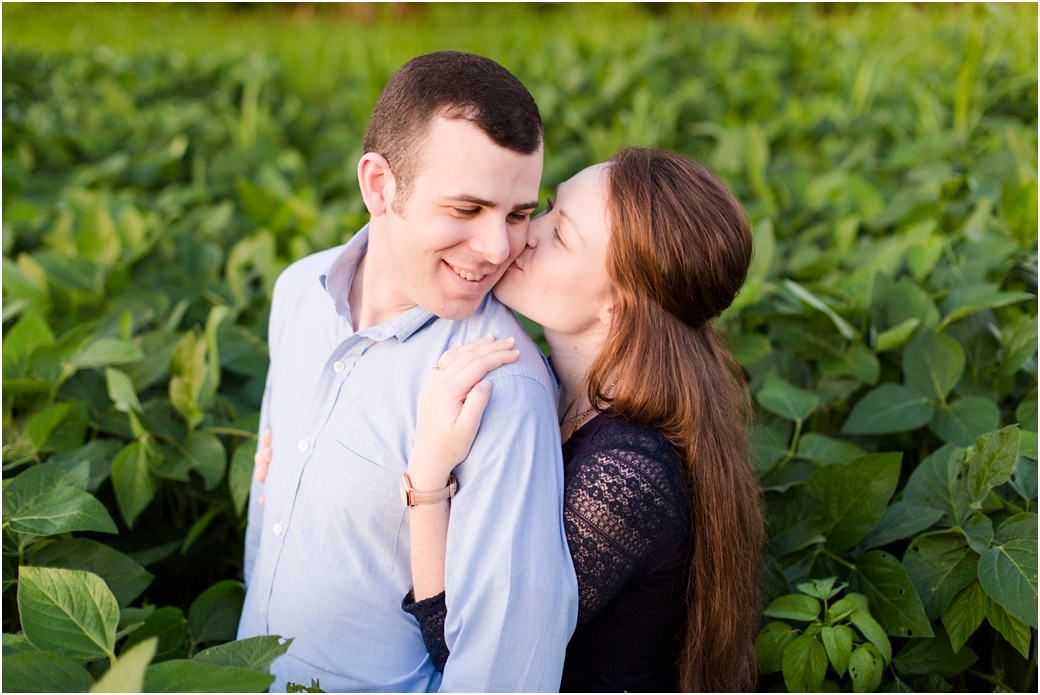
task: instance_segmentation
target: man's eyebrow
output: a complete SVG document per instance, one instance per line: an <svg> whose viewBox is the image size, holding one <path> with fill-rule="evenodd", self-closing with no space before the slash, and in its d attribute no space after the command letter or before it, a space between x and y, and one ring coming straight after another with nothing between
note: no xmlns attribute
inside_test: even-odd
<svg viewBox="0 0 1040 695"><path fill-rule="evenodd" d="M459 195L445 197L447 201L464 202L492 209L497 207L496 203L470 195L463 194ZM535 209L538 205L538 200L515 206L513 210Z"/></svg>

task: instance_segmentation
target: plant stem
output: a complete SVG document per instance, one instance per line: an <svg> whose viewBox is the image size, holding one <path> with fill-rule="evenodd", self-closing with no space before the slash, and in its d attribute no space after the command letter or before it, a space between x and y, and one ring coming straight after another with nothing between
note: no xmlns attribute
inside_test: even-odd
<svg viewBox="0 0 1040 695"><path fill-rule="evenodd" d="M823 549L822 552L829 557L852 571L856 571L856 566L830 551Z"/></svg>
<svg viewBox="0 0 1040 695"><path fill-rule="evenodd" d="M1006 692L1014 692L1014 690L1001 681L999 678L985 674L974 669L967 669L967 673L984 680L996 686Z"/></svg>

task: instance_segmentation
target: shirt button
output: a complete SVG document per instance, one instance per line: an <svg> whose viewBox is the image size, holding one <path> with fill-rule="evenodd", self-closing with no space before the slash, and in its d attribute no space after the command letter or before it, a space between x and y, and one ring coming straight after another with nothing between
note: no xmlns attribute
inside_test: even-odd
<svg viewBox="0 0 1040 695"><path fill-rule="evenodd" d="M333 365L334 371L338 373L343 371L345 369L345 365L343 361L336 361Z"/></svg>
<svg viewBox="0 0 1040 695"><path fill-rule="evenodd" d="M277 536L281 535L283 531L284 530L282 525L280 524L275 524L272 529L274 534Z"/></svg>
<svg viewBox="0 0 1040 695"><path fill-rule="evenodd" d="M260 616L264 616L266 611L266 607L264 603L262 602L261 602L258 607L258 612Z"/></svg>
<svg viewBox="0 0 1040 695"><path fill-rule="evenodd" d="M307 451L309 447L309 443L305 438L304 440L300 440L299 444L298 442L298 447L300 451Z"/></svg>

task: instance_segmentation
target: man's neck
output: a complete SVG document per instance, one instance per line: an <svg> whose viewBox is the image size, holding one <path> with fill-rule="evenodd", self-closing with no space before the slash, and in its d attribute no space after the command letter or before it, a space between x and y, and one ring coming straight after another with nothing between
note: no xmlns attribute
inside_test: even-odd
<svg viewBox="0 0 1040 695"><path fill-rule="evenodd" d="M377 245L372 244L371 233L368 248L360 260L351 281L348 298L354 332L386 323L416 306L403 300L394 287L393 276L387 269Z"/></svg>

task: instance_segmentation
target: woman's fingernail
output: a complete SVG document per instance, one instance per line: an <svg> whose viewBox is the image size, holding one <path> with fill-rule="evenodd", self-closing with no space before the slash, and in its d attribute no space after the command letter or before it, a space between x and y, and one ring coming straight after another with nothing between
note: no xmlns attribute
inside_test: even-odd
<svg viewBox="0 0 1040 695"><path fill-rule="evenodd" d="M519 356L520 354L520 350L512 350L511 353Z"/></svg>
<svg viewBox="0 0 1040 695"><path fill-rule="evenodd" d="M489 333L483 337L483 340L488 341L490 341L494 339L493 335Z"/></svg>
<svg viewBox="0 0 1040 695"><path fill-rule="evenodd" d="M510 344L514 344L515 342L515 338L511 337L509 337L505 339L505 343L506 342Z"/></svg>

